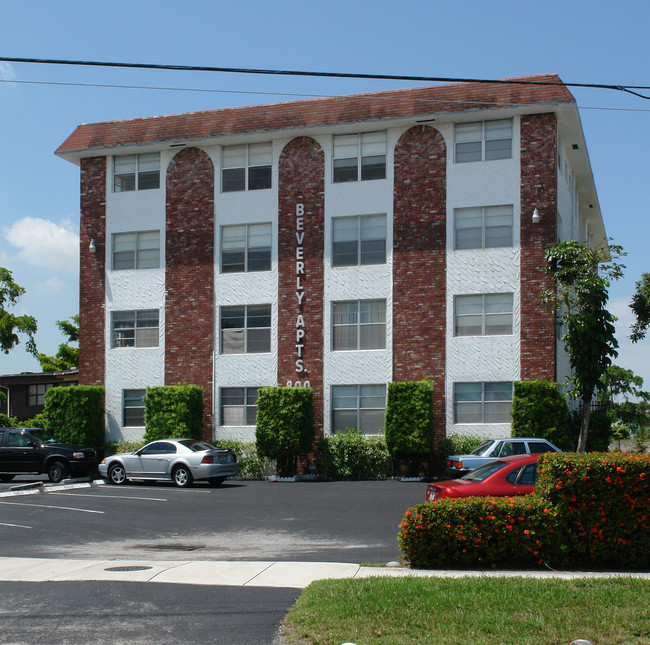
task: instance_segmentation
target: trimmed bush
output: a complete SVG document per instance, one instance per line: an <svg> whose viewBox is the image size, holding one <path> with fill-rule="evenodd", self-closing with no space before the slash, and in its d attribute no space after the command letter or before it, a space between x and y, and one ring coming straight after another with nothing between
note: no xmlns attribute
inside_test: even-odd
<svg viewBox="0 0 650 645"><path fill-rule="evenodd" d="M258 390L258 404L256 434L257 452L259 456L276 460L279 476L292 476L296 474L298 458L306 455L311 449L314 437L313 388L295 387L263 387Z"/></svg>
<svg viewBox="0 0 650 645"><path fill-rule="evenodd" d="M514 384L512 411L512 437L537 437L544 438L562 449L569 449L571 445L569 434L569 412L566 397L560 392L557 382L538 380L536 381L519 381Z"/></svg>
<svg viewBox="0 0 650 645"><path fill-rule="evenodd" d="M650 566L650 454L627 455L620 453L559 453L539 458L543 464L536 489L557 509L562 537L562 564L576 562L587 565L641 568Z"/></svg>
<svg viewBox="0 0 650 645"><path fill-rule="evenodd" d="M263 479L275 473L275 464L269 459L260 457L257 452L257 448L255 442L243 442L229 439L226 439L215 442L218 447L230 449L237 455L239 466L239 471L238 476L245 479L249 479L258 480Z"/></svg>
<svg viewBox="0 0 650 645"><path fill-rule="evenodd" d="M86 445L103 451L105 440L104 404L104 388L100 386L75 385L66 387L55 387L48 390L45 396L45 403L43 415L46 421L46 427L55 437L60 442L73 445Z"/></svg>
<svg viewBox="0 0 650 645"><path fill-rule="evenodd" d="M387 447L394 459L409 462L421 462L430 458L432 454L434 434L433 423L433 385L431 381L420 381L418 382L397 382L389 383L386 410L385 433Z"/></svg>
<svg viewBox="0 0 650 645"><path fill-rule="evenodd" d="M435 453L434 468L436 474L440 475L445 472L447 465L447 458L451 455L462 455L470 453L488 438L475 435L468 435L454 434L440 440Z"/></svg>
<svg viewBox="0 0 650 645"><path fill-rule="evenodd" d="M32 418L21 421L21 426L26 427L41 428L48 429L47 423L47 419L46 414L42 413L36 415ZM13 424L17 426L17 422Z"/></svg>
<svg viewBox="0 0 650 645"><path fill-rule="evenodd" d="M17 420L15 417L13 418L8 417L5 413L0 413L0 427L15 427Z"/></svg>
<svg viewBox="0 0 650 645"><path fill-rule="evenodd" d="M186 438L201 439L203 428L203 389L196 385L180 384L171 386L148 387L144 396L146 429L144 437L145 442L161 439L172 438Z"/></svg>
<svg viewBox="0 0 650 645"><path fill-rule="evenodd" d="M391 474L391 460L384 437L380 435L365 436L355 429L350 429L329 437L323 437L318 441L316 460L318 472L330 479L337 480L350 480L373 479L387 477Z"/></svg>

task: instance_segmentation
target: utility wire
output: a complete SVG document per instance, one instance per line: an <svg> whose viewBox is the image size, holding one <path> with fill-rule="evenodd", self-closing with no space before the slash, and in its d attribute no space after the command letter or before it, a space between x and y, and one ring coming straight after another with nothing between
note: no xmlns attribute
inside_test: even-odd
<svg viewBox="0 0 650 645"><path fill-rule="evenodd" d="M574 87L604 89L626 92L643 99L650 100L650 96L646 96L633 90L650 90L650 86L646 86L559 82L510 79L499 80L491 79L460 78L375 74L332 72L322 72L291 70L277 70L184 65L133 63L27 58L7 57L0 57L0 62L104 67L182 71L197 71L264 75L277 75L311 77L347 78L381 80L391 80L427 82L447 82L515 84L528 85L562 85L568 87Z"/></svg>

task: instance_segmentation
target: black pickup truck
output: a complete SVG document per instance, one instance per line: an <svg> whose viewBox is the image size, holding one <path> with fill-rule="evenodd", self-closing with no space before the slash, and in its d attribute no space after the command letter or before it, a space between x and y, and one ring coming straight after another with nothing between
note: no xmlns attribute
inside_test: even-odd
<svg viewBox="0 0 650 645"><path fill-rule="evenodd" d="M71 446L59 443L48 431L40 428L16 428L0 427L0 481L6 482L12 480L17 474L47 474L50 481L57 483L69 476L86 476L95 470L98 461L96 452L93 448Z"/></svg>

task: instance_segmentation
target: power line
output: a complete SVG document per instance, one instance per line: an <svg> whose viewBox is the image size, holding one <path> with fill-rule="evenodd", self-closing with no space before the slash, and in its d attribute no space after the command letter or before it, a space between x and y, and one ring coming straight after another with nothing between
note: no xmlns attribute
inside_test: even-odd
<svg viewBox="0 0 650 645"><path fill-rule="evenodd" d="M140 69L178 71L196 71L247 74L266 75L277 75L311 77L346 78L381 80L397 80L402 81L466 83L540 85L561 85L570 87L605 89L625 92L650 101L650 97L633 90L650 90L650 86L622 85L586 83L577 83L512 79L497 80L493 79L460 78L357 73L304 71L296 70L275 70L248 68L235 68L206 66L111 62L5 57L0 57L0 62L5 62L78 66L106 67Z"/></svg>

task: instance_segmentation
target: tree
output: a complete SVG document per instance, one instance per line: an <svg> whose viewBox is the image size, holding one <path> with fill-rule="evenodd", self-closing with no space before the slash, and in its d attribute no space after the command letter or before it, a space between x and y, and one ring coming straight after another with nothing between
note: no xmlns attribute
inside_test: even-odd
<svg viewBox="0 0 650 645"><path fill-rule="evenodd" d="M25 293L25 289L14 282L12 272L0 266L0 350L6 354L17 345L21 343L18 334L24 334L27 338L25 346L26 351L34 356L38 355L34 336L37 330L37 322L34 317L27 315L18 316L6 310L15 306L19 298Z"/></svg>
<svg viewBox="0 0 650 645"><path fill-rule="evenodd" d="M48 356L39 352L36 357L40 364L43 372L68 370L74 367L78 367L79 349L75 347L71 347L68 343L75 342L79 341L79 316L76 315L65 321L57 321L56 323L63 335L67 337L69 342L60 344L56 356Z"/></svg>
<svg viewBox="0 0 650 645"><path fill-rule="evenodd" d="M624 266L615 261L623 255L621 247L611 244L601 249L593 249L583 243L575 241L562 241L545 251L547 264L544 270L555 282L555 287L543 290L540 294L542 302L556 312L559 318L566 326L566 332L562 337L572 370L572 375L569 379L572 395L580 399L582 406L581 424L577 450L583 453L586 448L592 399L602 375L617 355L618 343L615 336L615 317L606 309L610 281L621 277Z"/></svg>
<svg viewBox="0 0 650 645"><path fill-rule="evenodd" d="M631 302L630 307L636 317L636 321L632 326L632 332L630 336L633 344L645 338L646 333L650 324L650 273L643 273L640 280L636 284L636 290Z"/></svg>

